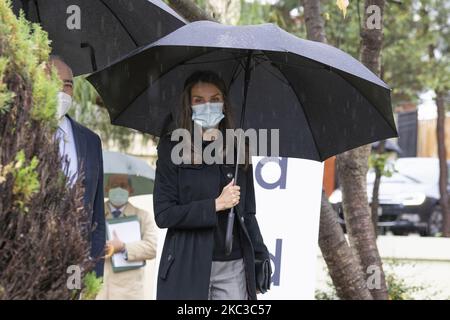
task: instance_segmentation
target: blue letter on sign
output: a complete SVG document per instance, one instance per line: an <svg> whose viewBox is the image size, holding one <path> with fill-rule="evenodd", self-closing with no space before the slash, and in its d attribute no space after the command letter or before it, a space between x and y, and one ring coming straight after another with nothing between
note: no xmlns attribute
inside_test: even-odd
<svg viewBox="0 0 450 320"><path fill-rule="evenodd" d="M282 250L282 239L276 239L276 246L275 253L274 255L270 254L269 254L272 261L274 265L274 269L272 275L271 280L275 287L280 285L281 260Z"/></svg>
<svg viewBox="0 0 450 320"><path fill-rule="evenodd" d="M255 175L257 181L260 186L266 189L274 189L278 187L281 189L286 189L287 162L288 158L284 157L280 158L276 157L266 157L261 160L257 165L255 169ZM264 165L269 162L273 162L277 163L280 167L280 176L278 180L272 183L267 183L262 177L261 171Z"/></svg>

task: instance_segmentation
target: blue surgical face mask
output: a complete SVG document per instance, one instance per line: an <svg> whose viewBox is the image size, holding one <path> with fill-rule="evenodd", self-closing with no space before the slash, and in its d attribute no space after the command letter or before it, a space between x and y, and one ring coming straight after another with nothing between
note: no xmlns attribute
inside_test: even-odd
<svg viewBox="0 0 450 320"><path fill-rule="evenodd" d="M118 187L119 188L114 188L110 189L108 195L109 197L109 201L116 207L120 207L124 205L128 202L129 193L128 190Z"/></svg>
<svg viewBox="0 0 450 320"><path fill-rule="evenodd" d="M208 103L200 104L192 106L192 120L203 128L207 129L215 127L224 117L222 110L223 106L223 102L218 102L214 103L206 102Z"/></svg>

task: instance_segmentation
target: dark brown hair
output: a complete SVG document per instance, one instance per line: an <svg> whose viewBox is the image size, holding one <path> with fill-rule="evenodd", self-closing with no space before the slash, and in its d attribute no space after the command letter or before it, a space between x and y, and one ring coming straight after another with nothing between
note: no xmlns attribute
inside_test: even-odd
<svg viewBox="0 0 450 320"><path fill-rule="evenodd" d="M206 83L215 85L223 95L223 109L224 117L220 122L218 128L222 133L225 141L226 133L226 129L234 129L234 126L232 110L228 95L228 89L223 79L215 72L207 70L200 70L194 72L186 79L181 97L181 111L177 120L177 127L185 129L189 131L191 137L193 137L193 129L191 95L193 87L199 83ZM248 149L246 146L245 163L245 170L248 166ZM192 159L194 159L195 155L194 145L192 144ZM224 143L224 147L223 154L226 155L226 143Z"/></svg>
<svg viewBox="0 0 450 320"><path fill-rule="evenodd" d="M199 83L207 83L215 85L223 95L224 104L223 107L224 118L219 124L219 128L222 132L226 129L234 129L231 108L228 98L228 90L222 78L213 71L196 71L187 78L184 84L184 87L181 98L181 112L178 120L178 128L183 128L188 130L191 134L193 133L192 118L191 93L194 86Z"/></svg>

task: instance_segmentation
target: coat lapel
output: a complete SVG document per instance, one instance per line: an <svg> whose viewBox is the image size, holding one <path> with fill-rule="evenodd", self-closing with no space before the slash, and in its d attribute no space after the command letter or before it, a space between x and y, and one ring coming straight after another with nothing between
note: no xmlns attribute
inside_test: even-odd
<svg viewBox="0 0 450 320"><path fill-rule="evenodd" d="M86 159L86 138L84 132L80 127L78 123L71 118L72 117L67 116L70 121L72 128L75 143L77 155L78 170L80 173L80 171L84 172L84 176L86 177L88 173L87 171L87 167L85 161L82 159ZM82 170L79 169L81 168Z"/></svg>

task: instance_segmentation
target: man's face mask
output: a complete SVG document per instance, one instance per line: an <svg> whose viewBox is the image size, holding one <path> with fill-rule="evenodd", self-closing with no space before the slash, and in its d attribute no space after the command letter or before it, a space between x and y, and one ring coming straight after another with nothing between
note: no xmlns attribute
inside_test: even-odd
<svg viewBox="0 0 450 320"><path fill-rule="evenodd" d="M72 105L72 97L64 92L59 92L58 95L57 115L58 120L60 120L65 116Z"/></svg>
<svg viewBox="0 0 450 320"><path fill-rule="evenodd" d="M109 201L116 207L120 207L124 205L128 202L129 193L128 190L118 187L119 188L114 188L110 189L108 195L109 197Z"/></svg>
<svg viewBox="0 0 450 320"><path fill-rule="evenodd" d="M192 120L203 128L207 129L215 127L224 117L222 110L223 106L223 102L218 102L214 103L206 102L208 103L200 104L192 106Z"/></svg>

